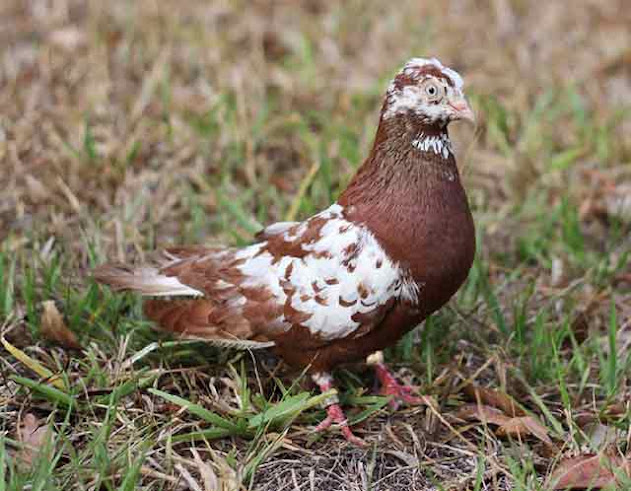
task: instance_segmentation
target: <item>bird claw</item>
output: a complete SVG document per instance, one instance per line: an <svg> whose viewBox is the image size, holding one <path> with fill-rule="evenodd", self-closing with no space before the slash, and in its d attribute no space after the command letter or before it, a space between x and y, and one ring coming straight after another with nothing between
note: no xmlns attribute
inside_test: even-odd
<svg viewBox="0 0 631 491"><path fill-rule="evenodd" d="M367 444L364 440L354 434L348 425L348 421L340 405L336 403L330 405L326 408L327 412L327 417L315 427L315 431L318 432L326 430L334 423L339 425L341 433L348 442L361 448L365 447Z"/></svg>
<svg viewBox="0 0 631 491"><path fill-rule="evenodd" d="M378 363L376 366L377 376L382 385L380 392L381 395L390 396L391 400L389 402L390 407L394 410L398 409L400 403L402 402L409 405L419 405L425 403L425 398L414 395L416 391L414 387L406 385L401 385L383 363Z"/></svg>
<svg viewBox="0 0 631 491"><path fill-rule="evenodd" d="M398 409L401 402L410 405L420 405L424 403L424 399L412 394L416 391L412 386L402 385L395 381L394 383L384 384L379 394L386 396L390 396L389 406L394 410Z"/></svg>

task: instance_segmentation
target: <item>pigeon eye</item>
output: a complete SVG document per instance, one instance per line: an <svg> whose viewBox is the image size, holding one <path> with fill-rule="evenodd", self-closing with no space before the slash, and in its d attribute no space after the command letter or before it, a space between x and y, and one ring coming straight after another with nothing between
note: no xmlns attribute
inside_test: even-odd
<svg viewBox="0 0 631 491"><path fill-rule="evenodd" d="M434 83L428 83L425 87L425 91L430 101L434 102L438 100L440 97L440 90L438 85Z"/></svg>

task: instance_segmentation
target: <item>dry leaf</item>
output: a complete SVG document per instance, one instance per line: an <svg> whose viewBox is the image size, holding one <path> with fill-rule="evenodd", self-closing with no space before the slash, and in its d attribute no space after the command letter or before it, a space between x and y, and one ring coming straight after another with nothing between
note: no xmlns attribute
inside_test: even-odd
<svg viewBox="0 0 631 491"><path fill-rule="evenodd" d="M467 395L475 401L501 410L507 415L513 417L522 416L526 416L525 412L516 402L512 397L504 392L498 390L476 386L469 384L463 388L466 395Z"/></svg>
<svg viewBox="0 0 631 491"><path fill-rule="evenodd" d="M608 406L605 410L605 416L613 418L624 416L627 412L628 409L626 404L621 402L616 402L618 403L613 403Z"/></svg>
<svg viewBox="0 0 631 491"><path fill-rule="evenodd" d="M17 438L24 446L14 455L17 462L24 465L24 467L31 467L45 443L50 429L47 425L42 423L32 413L27 413L22 420L21 425L18 430L17 434Z"/></svg>
<svg viewBox="0 0 631 491"><path fill-rule="evenodd" d="M619 439L624 440L625 432L622 430L610 425L603 424L598 421L593 421L582 428L590 443L591 449L597 449L614 448Z"/></svg>
<svg viewBox="0 0 631 491"><path fill-rule="evenodd" d="M548 431L541 423L531 416L520 417L512 418L497 429L497 435L500 436L523 437L529 435L534 436L549 446L555 446L548 435Z"/></svg>
<svg viewBox="0 0 631 491"><path fill-rule="evenodd" d="M500 427L495 431L498 436L523 437L531 435L537 438L549 446L555 446L548 435L548 431L538 420L531 416L524 416L511 418L498 409L490 406L472 404L463 406L457 413L458 417L469 420L475 419L484 423L494 425Z"/></svg>
<svg viewBox="0 0 631 491"><path fill-rule="evenodd" d="M68 329L61 314L53 301L45 301L41 303L43 309L41 317L41 332L44 337L61 345L67 348L80 349L80 346L74 333Z"/></svg>
<svg viewBox="0 0 631 491"><path fill-rule="evenodd" d="M557 490L562 489L598 489L604 487L618 484L623 476L631 476L631 463L628 458L617 456L610 456L589 454L566 459L560 462L548 480L551 489Z"/></svg>
<svg viewBox="0 0 631 491"><path fill-rule="evenodd" d="M475 419L487 423L499 426L503 425L509 422L511 418L507 416L500 410L489 406L470 404L472 405L465 405L458 411L457 416L463 419L468 420Z"/></svg>

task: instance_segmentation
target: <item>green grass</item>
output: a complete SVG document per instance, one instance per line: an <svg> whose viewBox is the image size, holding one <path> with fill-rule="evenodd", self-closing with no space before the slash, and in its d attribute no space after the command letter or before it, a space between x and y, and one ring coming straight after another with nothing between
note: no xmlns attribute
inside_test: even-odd
<svg viewBox="0 0 631 491"><path fill-rule="evenodd" d="M101 262L104 258L98 234L84 231L86 256L83 267L60 243L42 257L35 253L42 245L34 238L33 247L10 254L7 240L0 255L0 307L6 326L23 325L30 339L40 340L40 303L53 298L62 308L68 327L80 337L83 352L70 354L52 350L49 344L26 352L63 380L63 390L14 363L17 373L7 377L13 382L12 401L46 409L56 431L30 471L19 468L8 448L21 446L14 439L0 441L0 471L6 473L6 489L60 489L69 485L82 489L136 489L143 481L142 468L151 449L176 447L184 443L199 442L212 448L213 441L232 439L239 455L226 460L244 485L250 485L258 468L296 427L317 422L323 415L317 404L327 396L302 390L299 379L286 388L278 378L272 391L253 384L251 358L233 353L218 353L199 344L164 340L142 318L138 298L111 294L67 274ZM611 295L610 280L627 267L628 248L615 261L609 249L594 249L586 242L576 206L566 194L549 210L535 194L513 210L516 225L513 250L487 250L483 225L479 230L479 251L470 275L453 305L429 319L419 334L411 333L387 353L389 362L411 366L415 380L431 394L436 379L458 353L456 338L468 338L479 355L495 357L508 367L507 376L522 386L516 392L525 392L523 403L543 415L550 433L563 440L574 413L588 401L600 401L592 408L597 411L619 400L628 386L629 353L617 354L617 333L621 325L615 300L608 301L606 329L578 342L571 328L585 283ZM201 187L190 186L181 199L190 216L181 229L183 241L199 242L218 229L226 231L229 243L246 244L262 224L271 219L264 202L268 201L284 215L293 210L304 217L332 198L337 183L348 178L335 173L322 151L335 142L353 159L358 159L357 141L344 134L323 132L316 137L300 125L291 128L318 164L317 171L296 202L272 189L243 192L236 197L229 177L234 169ZM226 361L237 405L207 410L208 394L200 393L194 370L208 371L209 360ZM360 394L366 377L340 376L344 402L360 409L350 418L354 425L384 413L387 399ZM516 489L541 490L532 459L507 457L505 464ZM537 278L549 273L555 257L562 257L574 280L565 288L549 293L539 292ZM218 200L214 221L208 221L203 194L214 188ZM152 401L153 412L142 414L129 413L141 397ZM79 447L74 446L72 421L85 426ZM479 460L473 489L481 489L485 471ZM91 163L95 158L92 138L86 132L85 151ZM243 158L243 149L237 146L229 152L235 163ZM131 217L146 198L141 196L124 214ZM160 408L169 402L177 423ZM629 427L628 417L616 423L625 432ZM308 445L318 445L321 436L308 438ZM111 443L118 432L125 433L121 442ZM507 114L498 112L498 129ZM14 312L21 307L22 321ZM148 247L155 241L149 233ZM538 121L530 118L529 129Z"/></svg>
<svg viewBox="0 0 631 491"><path fill-rule="evenodd" d="M0 375L0 490L173 490L190 478L198 483L215 479L227 489L277 489L279 480L291 487L313 478L316 488L417 489L488 489L545 490L543 480L561 458L583 451L628 453L631 358L628 350L631 241L629 219L606 203L623 189L631 149L624 138L630 111L584 80L565 81L580 49L526 71L507 46L476 35L470 50L461 51L458 34L469 28L500 31L501 18L488 27L473 10L418 16L416 2L406 2L394 13L377 4L303 8L282 5L276 15L293 18L282 31L266 32L270 14L260 5L245 10L236 3L200 16L192 2L178 11L142 3L121 18L115 11L73 10L73 21L92 41L70 55L47 38L62 17L47 16L47 28L19 10L9 12L18 27L8 47L13 57L20 42L32 47L38 76L20 66L2 91L7 117L16 124L8 140L0 139L0 158L11 156L11 178L0 206L0 324L4 338L24 356L2 351ZM140 261L153 248L174 243L219 243L242 246L267 222L305 218L334 201L370 149L383 89L393 71L406 57L433 52L460 65L480 121L475 131L455 128L460 165L477 224L478 251L468 279L451 303L387 351L386 359L400 374L436 400L438 406L389 410L386 398L372 394L373 376L362 364L336 372L340 398L359 434L372 443L365 453L347 448L335 432L313 434L313 426L324 417L322 398L302 374L291 373L264 354L252 355L169 338L143 319L140 299L99 288L89 277L89 270L107 259ZM471 383L509 394L544 426L557 448L553 452L532 436L502 438L491 427L458 419L458 410L471 401L462 388ZM42 333L41 302L53 299L82 350L58 347ZM52 430L29 469L19 463L25 447L17 432L18 422L29 412ZM613 441L597 441L594 424L613 430ZM22 81L34 77L42 83L43 100ZM511 7L527 32L533 26L516 4ZM167 45L173 52L152 72ZM525 46L520 33L511 33L515 46ZM28 91L37 117L25 109ZM572 29L590 34L579 18ZM330 482L332 467L341 475L340 482ZM507 64L499 76L493 60ZM30 33L37 33L40 45L31 45ZM540 45L558 44L557 34ZM267 35L263 49L256 35ZM51 119L50 100L58 104Z"/></svg>

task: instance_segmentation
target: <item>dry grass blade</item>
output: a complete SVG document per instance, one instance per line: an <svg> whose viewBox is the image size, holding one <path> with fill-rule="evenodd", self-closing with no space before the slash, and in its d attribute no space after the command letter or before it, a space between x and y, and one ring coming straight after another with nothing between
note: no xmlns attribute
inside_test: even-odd
<svg viewBox="0 0 631 491"><path fill-rule="evenodd" d="M628 297L631 290L631 83L631 11L619 0L550 1L514 0L423 2L332 2L309 0L296 2L21 1L0 2L0 491L23 489L232 490L423 491L446 489L548 491L545 480L552 474L571 490L582 474L631 489L612 477L621 458L601 464L595 453L631 456L631 329ZM382 97L394 72L411 56L435 56L464 76L466 93L478 116L477 129L454 125L450 134L480 241L468 281L450 303L388 353L388 360L404 369L405 377L435 397L427 406L390 411L377 408L384 398L372 396L373 372L353 367L336 374L341 402L375 448L366 452L348 448L336 431L314 437L310 429L325 415L293 373L266 351L235 353L201 343L167 340L142 316L139 297L108 294L86 279L87 269L107 260L141 263L155 247L185 244L246 246L261 224L304 219L332 204L372 148ZM22 447L33 450L17 433L35 439L44 432L29 415L30 432L21 423L29 412L58 432L49 434L43 451L31 453L36 471L8 464ZM237 378L228 366L243 361ZM617 323L610 320L614 303Z"/></svg>
<svg viewBox="0 0 631 491"><path fill-rule="evenodd" d="M213 491L219 489L219 483L216 475L211 465L203 461L200 456L198 452L195 448L191 448L191 453L193 454L195 462L201 477L203 481L204 487L204 491Z"/></svg>
<svg viewBox="0 0 631 491"><path fill-rule="evenodd" d="M564 489L598 489L619 484L623 476L631 477L631 462L628 458L619 456L608 457L603 455L588 454L562 460L552 473L548 480L551 489L557 490Z"/></svg>
<svg viewBox="0 0 631 491"><path fill-rule="evenodd" d="M14 357L47 382L53 385L59 389L64 390L65 388L63 381L56 375L38 361L26 354L25 352L14 346L1 336L0 338L0 342L7 351Z"/></svg>
<svg viewBox="0 0 631 491"><path fill-rule="evenodd" d="M318 172L320 168L320 164L319 161L315 161L310 168L307 174L301 182L298 192L295 197L287 214L285 218L287 221L291 221L295 220L299 210L302 201L309 188Z"/></svg>
<svg viewBox="0 0 631 491"><path fill-rule="evenodd" d="M75 335L66 325L62 315L57 308L54 301L42 301L41 332L44 337L59 344L64 347L74 349L80 349L79 343Z"/></svg>
<svg viewBox="0 0 631 491"><path fill-rule="evenodd" d="M191 491L204 491L200 485L193 477L189 471L180 463L176 463L175 466L182 478L186 483Z"/></svg>

